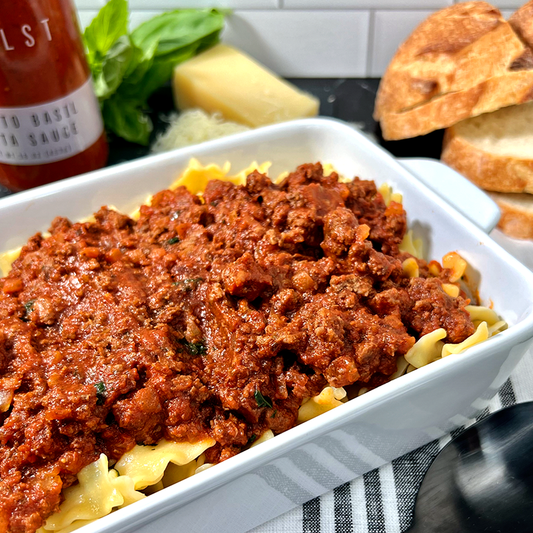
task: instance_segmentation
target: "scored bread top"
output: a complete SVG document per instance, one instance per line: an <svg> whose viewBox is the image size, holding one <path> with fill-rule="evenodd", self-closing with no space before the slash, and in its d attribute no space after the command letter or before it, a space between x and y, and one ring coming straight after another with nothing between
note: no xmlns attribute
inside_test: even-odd
<svg viewBox="0 0 533 533"><path fill-rule="evenodd" d="M383 136L387 139L398 139L412 137L452 125L460 120L507 106L533 99L533 55L529 47L503 18L499 10L485 2L466 2L448 7L435 13L423 22L399 48L382 79L376 101L374 117L381 122ZM527 20L522 24L528 28Z"/></svg>
<svg viewBox="0 0 533 533"><path fill-rule="evenodd" d="M464 83L464 68L462 79L455 80L456 71L458 66L457 56L464 56L464 49L493 31L496 27L505 25L505 21L497 9L483 2L469 2L465 4L457 4L435 13L422 22L411 35L398 49L383 77L378 96L375 112L378 118L384 113L399 112L426 101L439 94L460 88ZM479 77L475 71L474 76Z"/></svg>
<svg viewBox="0 0 533 533"><path fill-rule="evenodd" d="M533 0L530 0L515 12L509 19L509 23L513 29L529 47L533 47Z"/></svg>

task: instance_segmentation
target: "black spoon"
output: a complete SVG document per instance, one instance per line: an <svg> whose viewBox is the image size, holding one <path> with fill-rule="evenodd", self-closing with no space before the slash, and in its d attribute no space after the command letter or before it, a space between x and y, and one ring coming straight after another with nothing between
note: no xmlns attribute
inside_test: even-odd
<svg viewBox="0 0 533 533"><path fill-rule="evenodd" d="M531 533L533 529L533 401L514 405L494 413L467 429L445 446L436 458L425 475L417 497L413 523L408 533Z"/></svg>

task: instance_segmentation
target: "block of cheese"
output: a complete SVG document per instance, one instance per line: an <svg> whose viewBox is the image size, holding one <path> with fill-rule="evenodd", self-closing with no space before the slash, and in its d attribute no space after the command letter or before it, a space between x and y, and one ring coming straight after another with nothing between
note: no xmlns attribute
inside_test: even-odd
<svg viewBox="0 0 533 533"><path fill-rule="evenodd" d="M298 118L314 116L318 113L319 103L318 99L300 90L277 76L237 49L224 44L219 44L177 66L174 72L172 83L176 104L179 109L200 108L211 113L218 112L226 119L252 127L256 127Z"/></svg>

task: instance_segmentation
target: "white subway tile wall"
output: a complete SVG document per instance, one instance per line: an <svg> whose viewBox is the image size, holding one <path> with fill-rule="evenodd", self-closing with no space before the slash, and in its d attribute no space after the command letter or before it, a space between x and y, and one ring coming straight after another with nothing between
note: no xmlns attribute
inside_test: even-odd
<svg viewBox="0 0 533 533"><path fill-rule="evenodd" d="M156 15L169 9L212 7L228 8L233 10L228 18L223 40L244 50L282 76L327 78L336 77L381 77L398 46L425 17L436 10L458 2L453 0L129 0L131 28ZM81 26L86 27L106 0L74 0L78 9ZM492 3L507 17L527 0L497 0Z"/></svg>
<svg viewBox="0 0 533 533"><path fill-rule="evenodd" d="M279 74L288 77L361 77L366 75L367 59L366 55L369 38L370 18L369 11L350 10L324 11L316 12L304 10L295 11L287 10L273 10L269 11L237 11L229 18L223 36L224 40L248 52L259 61Z"/></svg>
<svg viewBox="0 0 533 533"><path fill-rule="evenodd" d="M370 53L370 61L368 67L368 75L372 77L379 77L383 74L395 52L399 44L403 42L420 23L432 13L432 11L398 10L381 10L374 13L373 38L369 45Z"/></svg>
<svg viewBox="0 0 533 533"><path fill-rule="evenodd" d="M342 9L372 9L376 10L383 9L420 9L421 7L438 9L452 4L454 0L328 0L283 0L283 7L290 9L331 9L335 8Z"/></svg>

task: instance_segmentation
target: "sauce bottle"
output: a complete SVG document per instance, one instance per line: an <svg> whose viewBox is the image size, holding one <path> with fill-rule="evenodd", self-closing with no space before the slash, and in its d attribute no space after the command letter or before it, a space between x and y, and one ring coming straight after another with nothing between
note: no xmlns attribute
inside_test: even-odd
<svg viewBox="0 0 533 533"><path fill-rule="evenodd" d="M99 105L93 91L89 70L80 36L75 9L70 0L0 0L0 182L15 192L99 168L105 165L108 152Z"/></svg>

